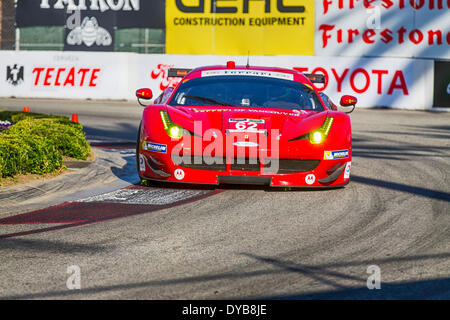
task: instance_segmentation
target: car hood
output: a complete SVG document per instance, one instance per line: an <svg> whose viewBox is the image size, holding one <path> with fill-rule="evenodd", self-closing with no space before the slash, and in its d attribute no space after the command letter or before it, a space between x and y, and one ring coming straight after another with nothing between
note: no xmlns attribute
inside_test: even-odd
<svg viewBox="0 0 450 320"><path fill-rule="evenodd" d="M289 140L305 134L322 126L328 111L318 111L283 109L279 109L248 107L197 107L193 106L185 107L178 107L166 106L170 117L173 122L192 132L199 133L199 122L201 126L202 137L207 129L218 129L224 133L229 129L234 129L236 120L243 119L262 120L258 126L262 129L265 129L269 135L276 132L285 140ZM197 120L197 131L194 127Z"/></svg>

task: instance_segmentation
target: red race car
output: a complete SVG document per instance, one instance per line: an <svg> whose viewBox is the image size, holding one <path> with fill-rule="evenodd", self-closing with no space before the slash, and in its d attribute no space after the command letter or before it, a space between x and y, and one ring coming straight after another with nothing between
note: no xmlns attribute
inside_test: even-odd
<svg viewBox="0 0 450 320"><path fill-rule="evenodd" d="M319 94L312 82L324 82L322 75L306 75L290 69L261 67L237 66L231 61L224 66L211 66L192 69L171 69L168 76L182 78L176 87L167 89L148 106L144 110L138 134L136 157L139 176L143 179L176 182L211 184L229 183L240 184L255 184L286 187L340 187L349 183L352 149L351 121L345 112L338 112L336 107L326 95ZM140 89L135 93L139 101L152 99L151 89ZM341 106L355 106L357 99L350 96L342 96Z"/></svg>

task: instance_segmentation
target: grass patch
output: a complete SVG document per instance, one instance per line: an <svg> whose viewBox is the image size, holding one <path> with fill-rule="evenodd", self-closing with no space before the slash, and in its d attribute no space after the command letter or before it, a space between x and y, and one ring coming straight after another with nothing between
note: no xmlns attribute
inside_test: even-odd
<svg viewBox="0 0 450 320"><path fill-rule="evenodd" d="M14 124L7 129L0 132L0 178L11 177L20 174L36 174L40 175L54 172L62 168L62 161L64 156L80 160L85 160L91 155L91 149L89 144L86 140L80 124L70 121L67 117L29 113L4 111L0 111L0 120L9 121Z"/></svg>

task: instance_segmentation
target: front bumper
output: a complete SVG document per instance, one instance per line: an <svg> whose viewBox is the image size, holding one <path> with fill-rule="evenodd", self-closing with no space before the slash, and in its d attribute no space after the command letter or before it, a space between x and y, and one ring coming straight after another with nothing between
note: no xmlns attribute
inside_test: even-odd
<svg viewBox="0 0 450 320"><path fill-rule="evenodd" d="M141 178L160 181L218 185L219 184L243 184L266 185L277 187L339 187L348 184L350 177L351 151L349 149L349 157L345 159L328 160L310 159L294 159L264 160L253 159L215 158L189 157L175 163L170 155L144 150L140 151L140 164L139 169Z"/></svg>

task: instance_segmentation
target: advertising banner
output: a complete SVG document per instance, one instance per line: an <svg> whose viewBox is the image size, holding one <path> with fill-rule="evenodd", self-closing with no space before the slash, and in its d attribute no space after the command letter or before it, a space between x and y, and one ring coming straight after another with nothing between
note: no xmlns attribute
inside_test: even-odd
<svg viewBox="0 0 450 320"><path fill-rule="evenodd" d="M358 97L358 106L363 107L382 106L409 109L430 109L433 102L433 76L434 62L429 60L392 58L359 58L337 57L291 56L249 56L250 65L269 66L292 68L300 72L324 74L326 79L325 84L317 84L317 88L330 96L334 103L338 104L342 95L348 94ZM153 60L142 54L139 58L139 69L138 86L151 88L156 96L170 86L174 86L180 79L167 77L167 72L170 67L185 68L193 68L206 65L225 65L227 60L234 60L237 64L246 65L248 56L206 56L194 55L190 56L176 55L154 55Z"/></svg>
<svg viewBox="0 0 450 320"><path fill-rule="evenodd" d="M114 51L114 29L129 28L154 28L163 29L165 25L165 4L163 0L151 1L133 0L19 0L16 12L16 23L19 28L38 26L65 26L65 34L64 51Z"/></svg>
<svg viewBox="0 0 450 320"><path fill-rule="evenodd" d="M435 65L434 70L435 70L434 77L434 102L433 107L443 107L450 108L450 61L435 61Z"/></svg>
<svg viewBox="0 0 450 320"><path fill-rule="evenodd" d="M0 51L0 96L76 99L118 99L131 98L130 89L127 85L129 80L128 73L133 65L129 54L115 53L64 52L24 51L26 52Z"/></svg>
<svg viewBox="0 0 450 320"><path fill-rule="evenodd" d="M409 109L429 109L433 106L434 64L433 60L398 58L368 58L293 56L244 56L192 55L176 55L88 52L56 52L32 51L24 52L0 51L0 96L49 98L134 100L136 88L151 88L155 98L170 86L175 86L181 78L168 78L168 70L173 67L182 68L194 68L207 65L226 65L227 60L234 60L237 65L246 65L247 61L254 66L272 66L290 68L306 73L325 74L325 84L317 84L317 88L324 91L337 104L344 93L358 97L358 107L369 107L382 106ZM443 70L442 77L448 80L448 73L441 65L436 65ZM441 99L446 99L445 94Z"/></svg>
<svg viewBox="0 0 450 320"><path fill-rule="evenodd" d="M107 13L116 15L117 28L164 28L164 11L165 5L163 0L64 0L18 0L16 15L16 22L18 27L47 26L64 26L68 17L75 11L79 11L83 12L88 11L92 14L93 11L99 14Z"/></svg>
<svg viewBox="0 0 450 320"><path fill-rule="evenodd" d="M450 1L445 0L316 0L315 51L315 55L334 56L369 56L435 58L450 59Z"/></svg>
<svg viewBox="0 0 450 320"><path fill-rule="evenodd" d="M314 0L198 0L173 0L166 2L166 52L170 54L205 54L260 55L287 54L314 55Z"/></svg>

